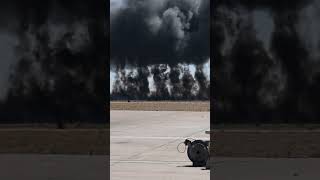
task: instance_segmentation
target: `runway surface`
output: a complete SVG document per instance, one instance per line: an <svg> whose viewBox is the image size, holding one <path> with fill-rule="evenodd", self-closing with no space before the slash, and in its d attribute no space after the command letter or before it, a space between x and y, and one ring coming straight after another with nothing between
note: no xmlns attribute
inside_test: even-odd
<svg viewBox="0 0 320 180"><path fill-rule="evenodd" d="M111 180L182 180L208 180L209 178L217 180L232 180L236 179L245 180L306 180L318 180L320 176L320 172L318 167L320 163L320 158L311 158L307 159L297 158L280 158L276 159L270 158L239 158L213 157L213 168L209 170L193 167L186 154L177 152L177 145L185 140L185 138L190 138L208 140L209 136L204 132L209 130L210 118L209 112L190 112L158 111L153 112L149 111L111 111L111 135L110 148L111 152L110 161L108 156L72 155L0 154L0 179L11 180L31 179L34 180L68 180L72 179L81 180L104 180L109 178L108 164L110 166Z"/></svg>
<svg viewBox="0 0 320 180"><path fill-rule="evenodd" d="M179 153L177 150L177 145L185 140L185 138L192 138L205 140L209 140L209 136L204 132L210 128L210 112L155 111L111 111L111 136L110 147L111 152L110 163L111 179L114 180L167 180L208 180L210 177L210 171L202 168L190 167L192 164L188 158L186 153Z"/></svg>
<svg viewBox="0 0 320 180"><path fill-rule="evenodd" d="M109 175L108 168L108 156L101 156L97 155L93 156L85 155L48 155L26 154L0 154L0 179L3 180L104 180L108 179Z"/></svg>
<svg viewBox="0 0 320 180"><path fill-rule="evenodd" d="M237 179L242 180L303 180L319 180L320 176L319 166L320 162L320 159L314 158L303 159L301 158L280 158L276 159L272 158L230 158L216 157L213 161L213 168L211 168L211 179L218 180L233 180Z"/></svg>

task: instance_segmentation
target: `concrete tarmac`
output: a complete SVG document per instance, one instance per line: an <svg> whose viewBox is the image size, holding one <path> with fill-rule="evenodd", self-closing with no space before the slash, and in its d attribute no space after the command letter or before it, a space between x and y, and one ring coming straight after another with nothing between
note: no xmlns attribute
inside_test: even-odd
<svg viewBox="0 0 320 180"><path fill-rule="evenodd" d="M318 158L253 158L235 158L215 157L212 162L213 162L211 170L211 179L218 180L278 180L320 180L320 173L319 169L320 159Z"/></svg>
<svg viewBox="0 0 320 180"><path fill-rule="evenodd" d="M306 180L318 180L320 176L319 166L320 162L320 158L310 158L306 159L298 158L238 158L214 157L211 170L205 170L202 168L191 167L192 164L188 158L186 153L178 153L177 146L187 138L209 140L209 135L204 132L209 130L210 122L210 112L140 111L111 111L110 163L108 156L70 155L4 154L0 155L0 179L9 180L19 180L23 179L42 180L68 180L72 179L81 180L104 180L109 178L108 164L110 166L111 180L182 180L207 180L210 178L216 180L232 180L236 179L245 180Z"/></svg>
<svg viewBox="0 0 320 180"><path fill-rule="evenodd" d="M28 154L0 154L0 179L3 180L107 180L109 177L108 156L96 155L92 156L88 155L50 155Z"/></svg>
<svg viewBox="0 0 320 180"><path fill-rule="evenodd" d="M194 112L172 111L111 111L110 154L110 168L112 180L175 180L208 180L210 177L210 170L205 170L200 167L191 167L192 163L188 158L186 153L179 153L177 149L178 144L182 142L187 138L192 138L196 139L209 140L209 135L204 132L210 128L210 112ZM180 148L183 150L183 143Z"/></svg>

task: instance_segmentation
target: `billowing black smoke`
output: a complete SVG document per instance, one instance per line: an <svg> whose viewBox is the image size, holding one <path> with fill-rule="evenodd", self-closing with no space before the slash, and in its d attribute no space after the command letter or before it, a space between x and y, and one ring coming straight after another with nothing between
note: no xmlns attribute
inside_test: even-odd
<svg viewBox="0 0 320 180"><path fill-rule="evenodd" d="M320 19L320 2L312 0L277 1L273 0L265 1L221 1L217 0L213 2L212 33L213 71L213 98L215 122L309 122L316 121L320 114L317 108L320 104L319 88L320 84L320 58L319 54L320 40L318 33L320 29L318 23Z"/></svg>
<svg viewBox="0 0 320 180"><path fill-rule="evenodd" d="M111 19L110 30L111 62L112 70L117 74L115 83L111 97L119 100L120 97L134 99L140 98L147 99L197 99L198 95L193 95L198 93L201 98L208 99L208 92L205 92L209 82L208 78L201 77L202 70L197 71L198 74L196 79L185 70L181 69L180 64L191 64L199 66L207 62L210 56L210 30L210 0L125 0L120 6L116 7L111 6ZM120 78L119 72L124 71L125 65L131 65L138 69L138 75L133 77L132 73ZM155 90L151 92L147 81L148 77L153 80ZM197 82L201 85L200 92L193 92ZM142 80L145 87L141 87Z"/></svg>
<svg viewBox="0 0 320 180"><path fill-rule="evenodd" d="M108 2L101 1L77 0L66 1L58 0L43 1L39 0L23 1L12 0L8 2L3 2L1 9L1 16L0 33L5 34L16 42L7 53L0 51L2 55L8 53L15 54L8 58L0 59L5 64L9 64L5 82L0 84L6 89L1 97L0 116L2 121L12 122L46 122L59 120L97 122L106 122L106 103L108 75L107 65L108 61L108 23L107 12Z"/></svg>
<svg viewBox="0 0 320 180"><path fill-rule="evenodd" d="M133 69L117 68L113 89L111 93L111 100L208 100L210 92L210 81L206 74L202 65L198 65L193 76L190 71L189 66L180 64L176 65L157 64L146 67L134 67Z"/></svg>
<svg viewBox="0 0 320 180"><path fill-rule="evenodd" d="M148 68L146 68L140 67L136 72L132 71L131 71L127 74L126 75L125 69L117 69L118 74L117 72L116 80L114 84L114 88L112 96L112 100L116 99L117 100L138 99L147 99L148 94L150 93L149 88L148 75L149 77L150 72Z"/></svg>
<svg viewBox="0 0 320 180"><path fill-rule="evenodd" d="M210 98L210 79L209 82L204 71L203 65L198 65L196 68L195 75L195 79L198 83L199 90L198 91L196 95L197 97L196 99L202 100L206 100Z"/></svg>

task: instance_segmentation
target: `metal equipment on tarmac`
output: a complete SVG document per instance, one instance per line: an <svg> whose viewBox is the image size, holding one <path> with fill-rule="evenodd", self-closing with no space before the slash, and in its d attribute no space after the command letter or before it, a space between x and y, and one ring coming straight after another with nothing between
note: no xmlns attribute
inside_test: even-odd
<svg viewBox="0 0 320 180"><path fill-rule="evenodd" d="M188 139L187 138L184 142L184 143L187 147L188 148L187 151L188 158L193 162L193 166L198 167L202 167L206 166L207 162L209 158L209 141L197 140L192 141Z"/></svg>

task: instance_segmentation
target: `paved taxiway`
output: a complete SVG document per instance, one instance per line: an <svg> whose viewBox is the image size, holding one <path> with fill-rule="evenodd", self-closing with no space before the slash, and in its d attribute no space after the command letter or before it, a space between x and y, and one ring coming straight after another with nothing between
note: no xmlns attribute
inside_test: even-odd
<svg viewBox="0 0 320 180"><path fill-rule="evenodd" d="M108 156L101 156L93 155L95 156L85 155L50 155L28 154L0 154L0 179L3 180L104 180L108 179L109 175L108 168Z"/></svg>
<svg viewBox="0 0 320 180"><path fill-rule="evenodd" d="M319 168L320 160L319 158L254 158L232 158L216 157L213 161L213 167L211 170L211 179L220 180L233 180L237 179L246 180L311 180L319 180L320 174Z"/></svg>
<svg viewBox="0 0 320 180"><path fill-rule="evenodd" d="M176 146L181 142L190 137L196 139L209 140L209 136L204 132L210 128L210 112L193 112L171 111L111 111L111 122L110 143L111 157L110 168L112 180L165 180L209 180L211 171L200 168L190 167L192 164L188 158L186 153L179 153Z"/></svg>

